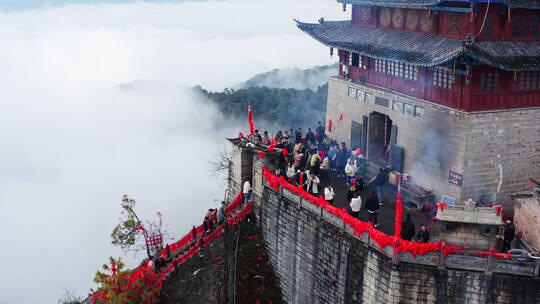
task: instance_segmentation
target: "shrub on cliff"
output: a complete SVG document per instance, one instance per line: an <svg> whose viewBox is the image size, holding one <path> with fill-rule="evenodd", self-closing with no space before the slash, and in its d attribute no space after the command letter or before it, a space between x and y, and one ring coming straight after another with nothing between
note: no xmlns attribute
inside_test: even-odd
<svg viewBox="0 0 540 304"><path fill-rule="evenodd" d="M136 304L143 303L150 304L155 303L162 289L162 281L159 275L154 268L148 265L148 263L144 263L135 270L124 270L124 265L120 259L115 259L110 257L110 265L103 265L103 272L97 271L94 281L99 284L98 289L94 292L92 298L93 302L101 304Z"/></svg>

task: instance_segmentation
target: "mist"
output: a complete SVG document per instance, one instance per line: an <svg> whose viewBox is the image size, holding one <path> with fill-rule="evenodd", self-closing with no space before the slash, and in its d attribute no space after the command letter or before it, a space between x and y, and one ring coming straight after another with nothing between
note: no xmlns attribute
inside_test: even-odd
<svg viewBox="0 0 540 304"><path fill-rule="evenodd" d="M165 229L175 238L184 235L192 225L199 224L204 211L222 199L224 191L223 178L209 175L207 162L218 148L226 145L225 138L248 128L244 121L225 121L215 107L191 94L187 88L196 84L215 91L239 83L258 73L285 67L307 67L331 63L327 50L295 28L292 17L314 21L329 10L328 0L279 1L210 1L206 2L73 5L35 10L0 13L0 34L4 47L0 49L0 82L2 86L0 105L0 221L2 250L0 256L4 275L0 279L0 303L55 303L66 288L84 296L93 285L94 272L111 256L122 256L120 251L110 245L110 233L120 214L119 204L123 193L136 199L139 215L149 219L159 210L164 216ZM127 256L128 265L134 265L137 259Z"/></svg>

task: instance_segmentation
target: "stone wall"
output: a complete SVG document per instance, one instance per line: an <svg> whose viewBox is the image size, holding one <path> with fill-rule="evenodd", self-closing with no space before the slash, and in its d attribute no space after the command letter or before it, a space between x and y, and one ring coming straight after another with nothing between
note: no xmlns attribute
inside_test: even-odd
<svg viewBox="0 0 540 304"><path fill-rule="evenodd" d="M464 168L464 184L463 191L465 196L475 198L484 193L490 199L494 198L498 201L508 201L511 193L523 190L526 186L530 177L540 176L540 108L535 109L476 113L470 114Z"/></svg>
<svg viewBox="0 0 540 304"><path fill-rule="evenodd" d="M531 196L529 197L522 197L514 199L516 203L515 206L514 221L516 229L516 232L522 232L524 241L540 250L540 202L535 197Z"/></svg>
<svg viewBox="0 0 540 304"><path fill-rule="evenodd" d="M333 129L329 136L351 145L352 121L362 124L365 116L375 112L387 115L397 127L396 144L404 149L404 171L412 176L414 182L434 191L439 199L444 195L456 198L459 204L464 200L470 198L476 200L482 194L489 200L504 201L509 199L509 194L523 189L526 185L529 176L540 176L540 109L468 113L447 108L436 104L370 85L353 83L338 77L332 77L329 82L327 120L333 120ZM424 113L397 112L393 101L403 104L409 104L411 109L422 108ZM463 176L463 188L449 182L450 170ZM376 97L387 99L388 103L387 107L376 103ZM343 120L339 120L340 114L343 114Z"/></svg>
<svg viewBox="0 0 540 304"><path fill-rule="evenodd" d="M247 178L252 178L253 167L253 163L254 152L244 149L238 146L233 144L232 147L232 161L229 165L228 176L228 189L229 193L228 197L228 201L233 200L237 193L241 192L243 184Z"/></svg>
<svg viewBox="0 0 540 304"><path fill-rule="evenodd" d="M360 238L352 235L351 231L336 218L311 204L286 191L279 193L261 185L264 188L255 190L263 196L256 196L256 213L271 262L280 279L280 284L287 303L325 304L330 303L337 304L370 303L392 304L427 303L441 304L460 303L514 303L527 304L540 303L540 279L536 277L503 274L524 271L525 266L512 262L491 260L484 258L473 258L462 261L463 257L444 258L436 254L430 254L420 257L414 258L408 254L393 255L392 247L385 247L383 251L371 245L366 234ZM531 264L526 265L529 272ZM481 271L485 268L492 271Z"/></svg>

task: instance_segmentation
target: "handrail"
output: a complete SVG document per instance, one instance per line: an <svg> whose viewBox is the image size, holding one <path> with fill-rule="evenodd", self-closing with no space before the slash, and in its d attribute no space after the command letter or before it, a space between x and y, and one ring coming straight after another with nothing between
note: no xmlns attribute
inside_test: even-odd
<svg viewBox="0 0 540 304"><path fill-rule="evenodd" d="M376 229L369 223L364 222L350 216L346 210L334 207L321 199L308 194L299 187L294 186L274 175L264 168L263 169L265 180L265 187L279 194L280 187L287 191L283 191L285 197L287 197L289 192L300 197L300 205L308 210L319 213L314 208L327 211L321 214L329 214L325 217L338 228L347 227L346 232L391 258L399 260L405 259L409 262L413 262L418 256L422 256L429 253L436 253L439 257L439 264L452 268L453 265L445 265L451 262L446 262L445 257L453 256L452 263L458 261L454 258L463 258L467 259L472 258L489 260L493 258L502 262L512 263L516 265L520 264L524 271L515 273L519 275L527 275L534 276L534 265L532 261L529 261L531 270L521 262L511 260L512 254L507 254L493 251L485 251L475 250L448 245L443 242L431 243L419 243L402 240L393 236L390 236ZM344 222L338 223L330 218L328 216L332 216ZM389 245L394 251L390 252L384 250ZM486 266L485 272L490 272L491 266ZM406 257L405 253L411 253L412 259ZM426 259L421 259L420 263L426 264ZM311 204L303 204L301 201L309 202ZM506 272L501 270L495 270L495 272ZM298 199L292 199L294 203ZM374 243L379 243L376 247ZM435 257L435 255L430 255L430 257ZM475 256L468 255L473 253Z"/></svg>

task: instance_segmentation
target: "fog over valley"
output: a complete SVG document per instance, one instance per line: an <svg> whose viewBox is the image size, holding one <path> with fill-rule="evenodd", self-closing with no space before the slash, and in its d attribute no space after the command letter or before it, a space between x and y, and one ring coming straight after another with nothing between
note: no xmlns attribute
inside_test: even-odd
<svg viewBox="0 0 540 304"><path fill-rule="evenodd" d="M193 93L190 87L197 85L216 91L239 84L256 74L279 68L296 67L303 68L334 63L327 50L295 28L293 17L312 22L329 12L328 19L344 17L337 6L332 9L327 0L269 1L230 0L150 3L143 2L114 4L84 1L90 3L0 12L0 34L3 46L0 50L0 204L0 241L3 245L0 255L4 275L0 277L0 304L56 303L66 288L86 297L95 272L111 256L122 256L121 251L110 244L110 234L120 215L120 203L123 193L137 200L137 210L144 219L153 218L157 210L163 214L165 228L175 240L201 222L206 209L217 206L224 196L225 178L209 174L208 163L219 148L226 146L225 138L248 130L246 121L226 119L212 103ZM130 255L124 258L131 267L144 256L140 253L136 258Z"/></svg>

